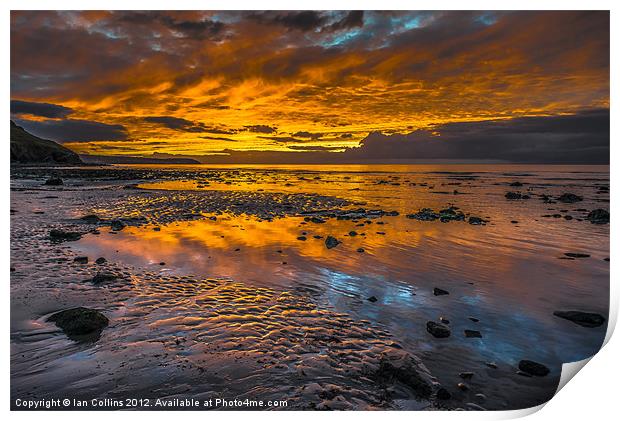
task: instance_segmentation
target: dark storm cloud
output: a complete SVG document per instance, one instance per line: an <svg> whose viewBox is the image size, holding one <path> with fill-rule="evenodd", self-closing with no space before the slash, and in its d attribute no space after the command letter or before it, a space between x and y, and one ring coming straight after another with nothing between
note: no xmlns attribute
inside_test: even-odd
<svg viewBox="0 0 620 421"><path fill-rule="evenodd" d="M339 31L344 29L348 29L356 27L362 27L364 24L364 11L350 11L345 17L338 21L324 28L324 30L329 31Z"/></svg>
<svg viewBox="0 0 620 421"><path fill-rule="evenodd" d="M11 100L10 109L12 114L19 115L26 114L50 118L64 118L73 113L73 109L58 105L47 103L32 102L16 100Z"/></svg>
<svg viewBox="0 0 620 421"><path fill-rule="evenodd" d="M221 22L213 21L207 18L200 18L196 20L184 19L181 14L178 16L172 15L168 12L151 11L145 12L130 12L120 13L119 21L135 24L151 26L158 23L170 30L185 37L195 39L219 39L219 35L224 31L225 25Z"/></svg>
<svg viewBox="0 0 620 421"><path fill-rule="evenodd" d="M18 119L17 124L21 126L27 131L41 138L52 140L62 143L67 142L113 141L118 141L127 140L128 135L124 126L120 125L111 125L94 121L73 119L36 121L32 120Z"/></svg>
<svg viewBox="0 0 620 421"><path fill-rule="evenodd" d="M160 124L168 128L173 130L186 131L191 132L202 131L202 128L194 122L181 118L174 117L168 116L151 116L142 118L144 121L152 123Z"/></svg>
<svg viewBox="0 0 620 421"><path fill-rule="evenodd" d="M277 128L266 125L251 125L249 126L244 126L244 129L250 132L257 133L267 133L265 134L275 133L277 130Z"/></svg>
<svg viewBox="0 0 620 421"><path fill-rule="evenodd" d="M258 12L252 13L247 16L251 19L264 24L276 24L281 25L289 29L303 31L310 31L319 28L327 21L327 17L320 12L312 11L286 11L282 12Z"/></svg>
<svg viewBox="0 0 620 421"><path fill-rule="evenodd" d="M293 136L303 138L318 139L322 137L322 133L312 133L305 131L299 131L295 133L294 132Z"/></svg>
<svg viewBox="0 0 620 421"><path fill-rule="evenodd" d="M542 117L527 117L503 120L457 123L450 123L436 126L433 130L418 130L406 135L395 134L390 136L375 132L360 142L360 148L349 149L342 157L346 160L394 160L398 159L421 160L488 160L530 163L574 163L605 164L609 163L610 117L608 109L586 111L573 115Z"/></svg>

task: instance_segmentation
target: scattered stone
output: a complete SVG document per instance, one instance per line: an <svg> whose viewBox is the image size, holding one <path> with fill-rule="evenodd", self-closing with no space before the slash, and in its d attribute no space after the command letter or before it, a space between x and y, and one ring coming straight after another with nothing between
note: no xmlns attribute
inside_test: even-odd
<svg viewBox="0 0 620 421"><path fill-rule="evenodd" d="M374 296L370 296L372 297L367 298L368 301L373 303L378 301L378 299Z"/></svg>
<svg viewBox="0 0 620 421"><path fill-rule="evenodd" d="M81 217L80 220L81 220L89 224L96 224L100 222L101 222L101 220L97 215L91 214L90 215L86 215Z"/></svg>
<svg viewBox="0 0 620 421"><path fill-rule="evenodd" d="M308 222L317 223L325 223L326 221L325 219L315 216L311 216L313 217L306 217L305 216L304 221Z"/></svg>
<svg viewBox="0 0 620 421"><path fill-rule="evenodd" d="M123 230L126 226L126 224L120 220L116 219L112 221L111 222L111 229L114 231L119 231Z"/></svg>
<svg viewBox="0 0 620 421"><path fill-rule="evenodd" d="M486 362L488 363L484 363L490 368L497 369L498 367L496 363L494 362Z"/></svg>
<svg viewBox="0 0 620 421"><path fill-rule="evenodd" d="M572 193L565 193L556 199L559 201L563 203L575 203L583 200L583 197L577 195Z"/></svg>
<svg viewBox="0 0 620 421"><path fill-rule="evenodd" d="M100 257L95 260L95 263L100 265L101 264L105 263L106 261L107 260L103 257Z"/></svg>
<svg viewBox="0 0 620 421"><path fill-rule="evenodd" d="M478 319L474 317L468 317L469 320L476 323L479 322L479 319Z"/></svg>
<svg viewBox="0 0 620 421"><path fill-rule="evenodd" d="M162 262L159 263L160 266L162 266L166 265L166 263L162 261ZM235 250L237 251L240 249Z"/></svg>
<svg viewBox="0 0 620 421"><path fill-rule="evenodd" d="M404 355L400 358L385 358L380 361L379 368L369 376L376 381L387 383L397 380L412 389L417 395L420 398L426 399L430 397L433 391L430 377L426 374L425 370L419 367L419 363L409 355Z"/></svg>
<svg viewBox="0 0 620 421"><path fill-rule="evenodd" d="M349 237L350 236L352 237L357 235L357 232L355 231L350 231L349 233Z"/></svg>
<svg viewBox="0 0 620 421"><path fill-rule="evenodd" d="M103 329L108 326L109 320L99 311L82 307L70 309L61 311L50 316L47 321L55 323L70 339L77 341L94 341L98 340Z"/></svg>
<svg viewBox="0 0 620 421"><path fill-rule="evenodd" d="M433 336L437 338L445 338L449 337L451 333L449 328L443 324L438 323L433 321L428 321L426 327L428 332Z"/></svg>
<svg viewBox="0 0 620 421"><path fill-rule="evenodd" d="M113 281L119 278L118 277L118 276L113 273L109 272L99 272L93 277L91 281L96 285L104 283Z"/></svg>
<svg viewBox="0 0 620 421"><path fill-rule="evenodd" d="M522 187L523 185L524 184L518 181L516 181L511 183L510 182L510 186L515 187Z"/></svg>
<svg viewBox="0 0 620 421"><path fill-rule="evenodd" d="M568 252L570 253L564 253L565 256L573 258L588 258L591 256L588 254L578 253L574 253Z"/></svg>
<svg viewBox="0 0 620 421"><path fill-rule="evenodd" d="M607 210L601 209L596 209L588 213L586 219L589 220L591 223L596 224L606 224L610 222L610 214Z"/></svg>
<svg viewBox="0 0 620 421"><path fill-rule="evenodd" d="M479 331L466 329L465 331L464 329L464 333L467 338L482 338L482 336L480 332Z"/></svg>
<svg viewBox="0 0 620 421"><path fill-rule="evenodd" d="M443 324L448 324L451 322L448 319L442 316L439 317L440 322L445 323Z"/></svg>
<svg viewBox="0 0 620 421"><path fill-rule="evenodd" d="M442 400L447 400L451 399L452 395L451 394L448 390L442 387L438 389L436 393L437 399Z"/></svg>
<svg viewBox="0 0 620 421"><path fill-rule="evenodd" d="M87 264L88 262L88 257L86 256L79 256L74 258L74 262L82 264Z"/></svg>
<svg viewBox="0 0 620 421"><path fill-rule="evenodd" d="M509 200L516 200L527 199L531 198L527 195L524 195L518 192L508 192L505 194L505 198Z"/></svg>
<svg viewBox="0 0 620 421"><path fill-rule="evenodd" d="M75 241L79 240L82 236L82 234L78 232L65 231L56 229L52 229L49 234L49 238L53 241L57 242L70 241Z"/></svg>
<svg viewBox="0 0 620 421"><path fill-rule="evenodd" d="M486 223L486 221L479 217L474 216L470 216L468 220L468 223L472 225L485 225Z"/></svg>
<svg viewBox="0 0 620 421"><path fill-rule="evenodd" d="M325 243L327 249L331 249L335 247L341 243L341 241L340 241L331 235L326 238Z"/></svg>
<svg viewBox="0 0 620 421"><path fill-rule="evenodd" d="M60 177L56 177L52 176L45 181L44 185L53 186L58 186L63 185L63 181Z"/></svg>
<svg viewBox="0 0 620 421"><path fill-rule="evenodd" d="M469 390L469 386L468 386L464 383L461 382L457 384L457 386L461 391L465 391Z"/></svg>
<svg viewBox="0 0 620 421"><path fill-rule="evenodd" d="M444 295L448 295L449 293L449 292L440 288L435 287L433 290L433 294L436 296Z"/></svg>
<svg viewBox="0 0 620 421"><path fill-rule="evenodd" d="M308 240L306 239L308 238L304 236L301 236L297 237L297 240L304 241Z"/></svg>
<svg viewBox="0 0 620 421"><path fill-rule="evenodd" d="M536 376L542 377L548 375L550 371L545 365L529 360L521 360L518 366L519 370L531 375Z"/></svg>
<svg viewBox="0 0 620 421"><path fill-rule="evenodd" d="M365 249L360 247L360 248L357 249L357 252L360 253L364 253L365 251Z"/></svg>
<svg viewBox="0 0 620 421"><path fill-rule="evenodd" d="M580 325L580 326L592 328L601 326L605 322L605 318L601 315L596 313L590 313L578 311L555 311L553 314L558 317L568 320Z"/></svg>

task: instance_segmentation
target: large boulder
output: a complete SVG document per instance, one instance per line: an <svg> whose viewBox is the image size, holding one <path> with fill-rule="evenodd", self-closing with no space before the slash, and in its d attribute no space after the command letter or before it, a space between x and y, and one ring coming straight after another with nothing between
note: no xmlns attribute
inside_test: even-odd
<svg viewBox="0 0 620 421"><path fill-rule="evenodd" d="M589 327L589 328L602 326L606 319L601 315L596 313L590 313L578 311L555 311L553 314L558 317L565 319L584 327Z"/></svg>
<svg viewBox="0 0 620 421"><path fill-rule="evenodd" d="M97 310L81 307L69 309L61 311L50 316L47 321L55 323L70 339L77 341L94 341L98 340L104 328L108 326L110 320Z"/></svg>

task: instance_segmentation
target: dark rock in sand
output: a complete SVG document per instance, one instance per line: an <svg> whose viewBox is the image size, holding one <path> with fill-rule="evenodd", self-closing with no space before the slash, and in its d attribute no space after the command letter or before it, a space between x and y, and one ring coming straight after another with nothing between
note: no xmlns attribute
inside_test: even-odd
<svg viewBox="0 0 620 421"><path fill-rule="evenodd" d="M464 379L471 379L474 375L474 373L472 372L463 372L459 373L459 376Z"/></svg>
<svg viewBox="0 0 620 421"><path fill-rule="evenodd" d="M583 200L583 197L577 195L572 193L565 193L556 199L559 201L563 203L575 203Z"/></svg>
<svg viewBox="0 0 620 421"><path fill-rule="evenodd" d="M77 341L95 341L99 338L102 330L109 325L109 320L103 314L96 310L81 307L61 311L54 314L46 320L54 323L71 339Z"/></svg>
<svg viewBox="0 0 620 421"><path fill-rule="evenodd" d="M479 322L479 319L478 319L474 317L468 317L469 320L476 323Z"/></svg>
<svg viewBox="0 0 620 421"><path fill-rule="evenodd" d="M297 237L297 240L304 241L308 240L306 239L308 238L304 236L301 236Z"/></svg>
<svg viewBox="0 0 620 421"><path fill-rule="evenodd" d="M440 316L439 319L442 323L447 324L451 323L450 322L448 319L442 316Z"/></svg>
<svg viewBox="0 0 620 421"><path fill-rule="evenodd" d="M511 200L517 200L524 199L523 195L521 193L509 191L504 196L506 199Z"/></svg>
<svg viewBox="0 0 620 421"><path fill-rule="evenodd" d="M444 295L448 295L449 293L449 292L440 288L435 287L433 290L433 294L436 296Z"/></svg>
<svg viewBox="0 0 620 421"><path fill-rule="evenodd" d="M448 390L442 387L438 389L436 393L437 399L442 400L447 400L451 399L452 395L451 394Z"/></svg>
<svg viewBox="0 0 620 421"><path fill-rule="evenodd" d="M50 239L55 242L72 241L76 241L81 238L82 234L78 232L64 231L62 230L52 229L49 234Z"/></svg>
<svg viewBox="0 0 620 421"><path fill-rule="evenodd" d="M357 251L359 253L363 253L366 251L362 248L358 248Z"/></svg>
<svg viewBox="0 0 620 421"><path fill-rule="evenodd" d="M119 277L113 273L109 272L99 272L93 277L91 281L95 284L97 285L103 283L110 282L115 280Z"/></svg>
<svg viewBox="0 0 620 421"><path fill-rule="evenodd" d="M479 331L466 329L465 331L464 329L464 333L467 338L482 338L482 336L480 332Z"/></svg>
<svg viewBox="0 0 620 421"><path fill-rule="evenodd" d="M428 399L434 391L429 381L421 372L416 362L410 356L395 360L391 359L382 359L376 372L369 375L377 381L386 383L396 380L411 388L416 393L418 397Z"/></svg>
<svg viewBox="0 0 620 421"><path fill-rule="evenodd" d="M102 221L101 220L97 215L92 214L90 215L86 215L81 217L80 220L81 220L89 224L96 224Z"/></svg>
<svg viewBox="0 0 620 421"><path fill-rule="evenodd" d="M325 243L326 247L329 249L336 247L337 245L341 243L339 240L334 237L330 235L326 238Z"/></svg>
<svg viewBox="0 0 620 421"><path fill-rule="evenodd" d="M304 221L308 222L317 223L325 223L326 221L322 218L315 216L311 216L313 217L306 217L305 216Z"/></svg>
<svg viewBox="0 0 620 421"><path fill-rule="evenodd" d="M44 185L53 186L58 186L63 185L63 181L61 178L57 177L50 177L45 181Z"/></svg>
<svg viewBox="0 0 620 421"><path fill-rule="evenodd" d="M487 223L482 218L474 216L470 216L468 220L468 223L472 225L484 225Z"/></svg>
<svg viewBox="0 0 620 421"><path fill-rule="evenodd" d="M545 365L529 360L521 360L518 366L519 370L531 375L536 376L542 377L548 375L550 371Z"/></svg>
<svg viewBox="0 0 620 421"><path fill-rule="evenodd" d="M367 301L372 302L373 302L373 303L378 301L378 299L374 296L370 296L372 297L367 298Z"/></svg>
<svg viewBox="0 0 620 421"><path fill-rule="evenodd" d="M432 321L428 321L426 325L427 331L433 336L437 338L445 338L449 337L451 333L449 328L445 325Z"/></svg>
<svg viewBox="0 0 620 421"><path fill-rule="evenodd" d="M553 314L558 317L568 320L580 325L580 326L592 328L601 326L605 322L605 318L601 315L596 313L590 313L578 311L555 311Z"/></svg>
<svg viewBox="0 0 620 421"><path fill-rule="evenodd" d="M461 391L465 391L469 390L469 386L468 386L464 383L458 383L457 386Z"/></svg>
<svg viewBox="0 0 620 421"><path fill-rule="evenodd" d="M356 236L357 234L357 232L355 231L350 231L349 234L349 236Z"/></svg>
<svg viewBox="0 0 620 421"><path fill-rule="evenodd" d="M601 209L596 209L588 213L586 219L589 220L591 223L596 224L606 224L610 222L610 214L607 210Z"/></svg>
<svg viewBox="0 0 620 421"><path fill-rule="evenodd" d="M578 253L574 253L568 252L570 253L564 253L565 256L573 258L588 258L591 256L588 254Z"/></svg>
<svg viewBox="0 0 620 421"><path fill-rule="evenodd" d="M79 256L74 258L74 262L82 264L84 264L88 263L88 257L86 256Z"/></svg>
<svg viewBox="0 0 620 421"><path fill-rule="evenodd" d="M96 264L102 264L106 262L106 259L103 257L99 257L101 258L97 258L95 261Z"/></svg>
<svg viewBox="0 0 620 421"><path fill-rule="evenodd" d="M110 225L112 230L115 231L120 231L126 227L126 225L123 221L116 219L112 221Z"/></svg>
<svg viewBox="0 0 620 421"><path fill-rule="evenodd" d="M484 363L490 368L497 369L498 367L496 363L492 362L486 362L488 363Z"/></svg>
<svg viewBox="0 0 620 421"><path fill-rule="evenodd" d="M510 183L510 186L515 187L519 187L523 186L523 183L517 181L515 182Z"/></svg>

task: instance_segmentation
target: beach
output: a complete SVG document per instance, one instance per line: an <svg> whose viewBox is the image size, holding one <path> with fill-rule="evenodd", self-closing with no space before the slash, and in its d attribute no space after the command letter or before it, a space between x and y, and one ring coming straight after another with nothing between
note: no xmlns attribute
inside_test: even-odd
<svg viewBox="0 0 620 421"><path fill-rule="evenodd" d="M241 399L286 403L264 409L434 409L499 410L528 408L548 401L556 391L563 363L581 360L597 353L605 336L609 303L609 213L609 166L565 165L454 165L152 165L45 167L14 166L11 170L11 399L69 398L88 401L107 398L164 399ZM93 309L108 320L91 334L72 336L49 317L71 308ZM568 311L602 315L603 321L582 320ZM204 409L235 409L215 406Z"/></svg>

